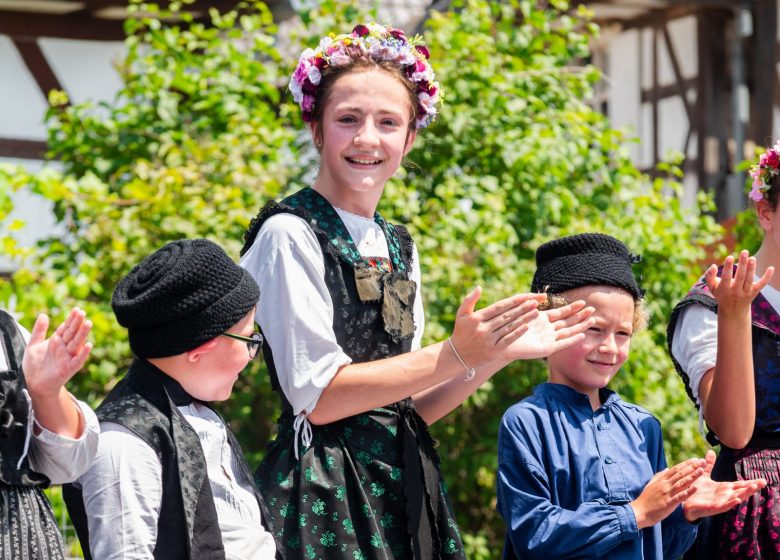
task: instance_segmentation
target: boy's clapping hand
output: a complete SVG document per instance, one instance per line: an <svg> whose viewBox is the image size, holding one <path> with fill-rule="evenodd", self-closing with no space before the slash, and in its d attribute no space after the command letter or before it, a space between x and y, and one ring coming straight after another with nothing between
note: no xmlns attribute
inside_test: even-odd
<svg viewBox="0 0 780 560"><path fill-rule="evenodd" d="M656 473L636 500L630 503L635 515L637 527L641 529L652 526L660 522L672 513L677 506L691 497L697 490L695 483L705 472L706 463L704 459L693 458L672 467Z"/></svg>

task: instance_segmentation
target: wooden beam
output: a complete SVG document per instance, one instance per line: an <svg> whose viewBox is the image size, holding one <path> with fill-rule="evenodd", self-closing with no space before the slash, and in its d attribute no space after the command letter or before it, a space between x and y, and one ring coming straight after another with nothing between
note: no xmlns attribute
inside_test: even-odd
<svg viewBox="0 0 780 560"><path fill-rule="evenodd" d="M15 39L33 39L41 37L87 40L112 41L122 41L125 37L122 22L92 18L89 14L83 11L62 15L56 15L7 11L0 11L0 34L8 35Z"/></svg>
<svg viewBox="0 0 780 560"><path fill-rule="evenodd" d="M664 40L671 63L675 77L675 85L679 96L683 104L689 123L692 119L691 109L687 97L687 91L676 52L674 48L670 34L666 25L662 25L662 29Z"/></svg>
<svg viewBox="0 0 780 560"><path fill-rule="evenodd" d="M35 80L45 99L48 99L48 95L51 90L56 89L66 91L54 73L36 39L30 38L22 38L14 37L12 40L26 66Z"/></svg>
<svg viewBox="0 0 780 560"><path fill-rule="evenodd" d="M26 159L43 160L48 149L46 142L41 141L7 138L0 137L0 157L11 158Z"/></svg>
<svg viewBox="0 0 780 560"><path fill-rule="evenodd" d="M651 69L653 97L651 118L653 165L657 165L660 161L659 106L659 98L658 94L659 80L659 43L658 39L659 31L659 26L655 26L651 29L652 37Z"/></svg>
<svg viewBox="0 0 780 560"><path fill-rule="evenodd" d="M777 51L777 16L778 10L776 0L757 0L753 13L754 29L754 39L746 41L746 56L751 94L749 127L747 133L747 139L752 141L759 145L771 144L773 104L773 100L780 92L777 85L776 55Z"/></svg>

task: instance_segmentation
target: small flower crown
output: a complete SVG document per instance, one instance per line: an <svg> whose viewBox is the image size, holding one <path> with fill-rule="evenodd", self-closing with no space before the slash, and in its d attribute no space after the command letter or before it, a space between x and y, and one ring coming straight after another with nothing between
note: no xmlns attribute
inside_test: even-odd
<svg viewBox="0 0 780 560"><path fill-rule="evenodd" d="M753 179L752 188L749 194L750 199L757 202L765 198L765 193L772 189L771 180L780 174L780 140L773 146L760 155L758 163L752 166L749 173Z"/></svg>
<svg viewBox="0 0 780 560"><path fill-rule="evenodd" d="M331 34L321 39L317 48L304 50L289 83L289 88L296 103L300 105L304 122L311 122L316 90L320 83L322 72L325 68L347 65L356 58L368 56L375 61L389 61L399 65L407 79L416 86L417 110L416 128L423 128L429 125L437 114L436 106L441 97L440 88L428 59L430 51L422 44L419 36L408 40L401 29L387 28L374 22L367 25L357 25L350 34L337 35Z"/></svg>

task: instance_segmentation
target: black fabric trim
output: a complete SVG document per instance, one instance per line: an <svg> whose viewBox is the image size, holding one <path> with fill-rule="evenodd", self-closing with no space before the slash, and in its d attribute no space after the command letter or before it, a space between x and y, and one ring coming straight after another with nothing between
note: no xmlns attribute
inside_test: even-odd
<svg viewBox="0 0 780 560"><path fill-rule="evenodd" d="M400 241L402 260L406 263L411 275L411 271L414 261L413 257L414 253L414 243L408 230L404 225L392 225ZM418 291L419 293L419 286Z"/></svg>
<svg viewBox="0 0 780 560"><path fill-rule="evenodd" d="M701 408L694 397L690 383L690 377L684 370L681 365L675 358L672 352L672 345L676 326L682 311L692 305L700 305L717 314L718 304L714 298L701 294L693 294L687 296L675 306L672 312L667 329L667 342L668 352L676 371L681 378L688 396L695 406L697 411ZM713 431L707 427L706 440L712 445L717 447L720 443Z"/></svg>
<svg viewBox="0 0 780 560"><path fill-rule="evenodd" d="M11 315L0 309L0 352L4 351L8 361L8 369L0 372L0 443L0 482L12 486L33 486L43 488L49 487L50 481L48 477L30 469L28 457L23 460L20 469L17 465L24 452L24 444L27 437L30 412L28 401L24 394L26 384L22 367L22 360L26 344L17 324Z"/></svg>
<svg viewBox="0 0 780 560"><path fill-rule="evenodd" d="M700 294L693 294L686 297L675 306L672 312L667 329L667 343L669 354L672 360L675 369L682 379L686 390L686 392L698 410L699 406L692 392L690 385L690 378L679 363L675 358L672 352L672 346L675 329L681 313L685 309L691 305L700 305L717 314L718 307L717 302L714 298Z"/></svg>

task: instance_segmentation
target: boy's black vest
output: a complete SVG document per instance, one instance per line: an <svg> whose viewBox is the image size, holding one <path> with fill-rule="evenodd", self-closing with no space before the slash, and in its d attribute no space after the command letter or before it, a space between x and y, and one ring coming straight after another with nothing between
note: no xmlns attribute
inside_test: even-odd
<svg viewBox="0 0 780 560"><path fill-rule="evenodd" d="M29 433L30 410L28 401L24 393L26 386L21 365L26 344L14 319L7 313L0 310L0 343L8 363L8 369L0 373L0 448L0 483L10 486L48 487L50 481L46 476L30 469L27 457L19 464L19 460L25 455L25 441L33 435Z"/></svg>
<svg viewBox="0 0 780 560"><path fill-rule="evenodd" d="M218 519L207 473L206 462L198 436L176 407L190 404L193 400L177 382L146 361L136 359L126 375L108 395L96 412L99 421L117 423L130 430L155 451L162 466L162 497L157 529L158 537L153 558L163 560L224 560L225 556ZM64 485L64 498L84 551L85 559L90 559L88 527L81 490L72 485ZM233 433L226 427L229 442L238 458L247 480L253 480ZM267 523L270 518L264 505L253 486L260 507L263 524Z"/></svg>

